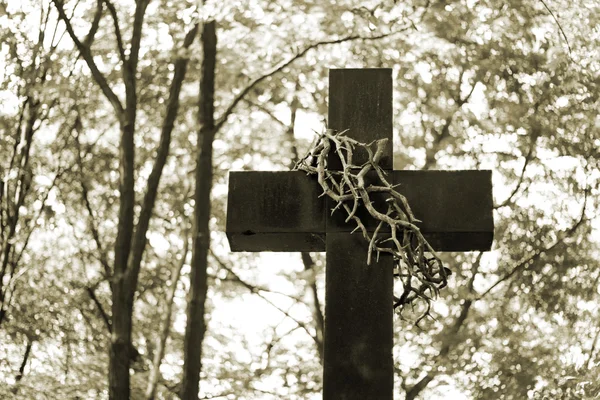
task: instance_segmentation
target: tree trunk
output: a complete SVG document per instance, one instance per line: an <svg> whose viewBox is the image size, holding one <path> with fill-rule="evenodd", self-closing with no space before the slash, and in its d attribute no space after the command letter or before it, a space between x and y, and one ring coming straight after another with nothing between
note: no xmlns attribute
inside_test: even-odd
<svg viewBox="0 0 600 400"><path fill-rule="evenodd" d="M473 303L473 301L469 299L464 301L459 315L452 325L445 328L448 332L444 334L444 342L436 358L436 364L437 360L446 358L451 350L450 343L457 334L467 318L471 307ZM433 372L429 372L407 391L406 390L405 400L414 400L420 393L424 391L431 381L436 377L437 373ZM475 275L475 272L470 281L471 290ZM477 264L480 263L478 259Z"/></svg>
<svg viewBox="0 0 600 400"><path fill-rule="evenodd" d="M311 278L308 286L312 297L312 309L313 319L315 323L315 340L319 357L320 363L323 364L324 358L323 346L324 334L324 318L320 303L316 282L316 279ZM294 134L297 112L300 105L297 94L299 85L297 81L294 95L290 107L290 111L291 123L286 133L291 145L291 158L290 169L293 169L299 160L299 155ZM309 252L302 252L301 255L305 271L310 271L314 275L314 261Z"/></svg>
<svg viewBox="0 0 600 400"><path fill-rule="evenodd" d="M210 195L212 187L212 148L215 132L214 109L215 73L216 55L216 28L215 21L210 21L203 24L201 38L204 55L201 68L198 120L199 126L197 144L197 159L195 177L195 191L194 230L190 279L190 292L188 297L187 320L184 342L184 362L181 395L182 400L198 400L199 380L201 368L202 345L206 329L204 317L205 311L205 303L208 286L207 281L207 259L210 242L209 222L210 218Z"/></svg>
<svg viewBox="0 0 600 400"><path fill-rule="evenodd" d="M128 300L128 288L125 288L121 279L120 283L115 281L114 285L112 311L113 315L112 320L113 331L111 336L111 340L109 356L109 398L112 400L125 400L129 398L130 384L129 370L130 356L130 350L132 323L133 302Z"/></svg>
<svg viewBox="0 0 600 400"><path fill-rule="evenodd" d="M25 370L31 351L33 342L32 340L28 338L27 341L24 354L21 365L15 378L15 381L18 382L23 378Z"/></svg>
<svg viewBox="0 0 600 400"><path fill-rule="evenodd" d="M165 299L166 312L162 324L161 332L156 345L156 351L154 355L153 364L149 379L146 395L146 400L154 400L160 374L160 367L165 351L166 343L169 335L171 323L171 319L175 294L181 271L185 263L188 253L189 233L186 229L185 236L184 249L183 249L181 261L175 266L171 275L172 282Z"/></svg>
<svg viewBox="0 0 600 400"><path fill-rule="evenodd" d="M16 141L9 168L10 171L16 163L17 181L13 186L15 192L13 201L8 194L11 186L7 181L7 186L6 211L8 230L6 239L2 234L1 251L0 256L1 260L0 275L0 326L6 317L7 299L7 291L13 276L18 266L11 262L14 251L13 241L16 235L20 216L21 208L25 203L25 199L29 191L33 177L30 168L30 153L32 145L33 137L36 132L35 124L39 120L38 115L38 111L39 101L29 97L23 104L22 116L27 111L29 114L26 120L26 125L24 129L24 136L25 142L21 150L17 149L19 141ZM21 137L20 126L15 133L16 137ZM6 275L9 276L8 280L4 280ZM6 227L3 223L2 230Z"/></svg>
<svg viewBox="0 0 600 400"><path fill-rule="evenodd" d="M318 295L316 280L311 277L309 287L312 299L312 312L315 326L317 350L321 364L323 364L324 358L323 346L324 334L324 318ZM314 261L309 252L303 252L301 255L305 271L310 271L315 277L314 266Z"/></svg>
<svg viewBox="0 0 600 400"><path fill-rule="evenodd" d="M120 151L120 174L118 230L115 246L115 256L112 286L112 330L109 354L109 399L114 400L125 400L129 398L130 384L129 369L132 322L134 288L129 287L125 274L132 244L135 196L134 187L134 162L135 156L133 139L135 128L135 109L127 110L128 116L121 116L122 120Z"/></svg>

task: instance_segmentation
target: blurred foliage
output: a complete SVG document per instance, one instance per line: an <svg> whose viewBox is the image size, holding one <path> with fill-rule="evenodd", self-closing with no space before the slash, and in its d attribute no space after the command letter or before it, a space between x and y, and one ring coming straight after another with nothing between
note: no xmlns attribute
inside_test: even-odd
<svg viewBox="0 0 600 400"><path fill-rule="evenodd" d="M453 268L453 278L434 307L436 319L426 322L423 331L405 321L396 320L397 399L459 398L474 399L590 399L599 396L600 336L600 223L598 218L600 191L600 30L600 5L592 1L489 0L321 1L298 0L209 2L199 11L195 1L152 0L145 23L138 77L139 103L136 143L140 186L154 160L172 68L173 49L199 16L216 19L218 27L216 110L219 119L235 97L256 80L314 45L289 65L250 88L216 136L215 148L209 329L204 345L201 395L205 398L258 399L318 399L321 380L308 287L314 280L323 295L324 259L315 253L315 271L305 271L298 255L230 254L224 233L227 172L231 169L288 169L295 146L301 154L310 145L312 129L321 129L327 114L328 67L386 67L394 69L395 168L493 169L496 231L493 252L482 254L443 254L445 263ZM110 293L101 262L102 256L111 259L117 219L118 127L109 106L63 29L52 4L47 1L0 1L0 178L5 184L1 203L2 227L0 261L7 260L1 281L5 316L0 326L0 398L105 398L108 330L101 313L110 311ZM133 399L143 397L172 269L183 249L183 231L191 216L199 62L202 52L196 43L187 54L193 60L182 91L182 104L150 229L134 314L134 345L140 354L133 366ZM174 398L181 374L185 306L189 268L186 264L175 296L174 322L163 363L158 398ZM113 26L105 14L92 47L98 64L119 95L117 57ZM96 1L65 1L65 6L80 37L87 32ZM133 1L114 3L125 32L132 20ZM29 155L24 157L28 120L32 134ZM101 249L91 235L90 220L97 226ZM25 188L22 203L17 208L19 188ZM291 121L292 108L299 110L294 127ZM19 214L11 236L9 220Z"/></svg>

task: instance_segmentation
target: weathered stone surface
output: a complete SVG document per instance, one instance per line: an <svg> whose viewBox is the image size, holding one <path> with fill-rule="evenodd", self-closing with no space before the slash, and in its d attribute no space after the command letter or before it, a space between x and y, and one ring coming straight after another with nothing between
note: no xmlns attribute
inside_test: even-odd
<svg viewBox="0 0 600 400"><path fill-rule="evenodd" d="M315 178L298 171L288 172L245 171L247 172L230 172L226 231L232 251L325 251L325 199L321 196L321 191Z"/></svg>
<svg viewBox="0 0 600 400"><path fill-rule="evenodd" d="M393 360L392 356L393 336L392 318L393 288L393 258L389 255L382 255L377 263L375 259L370 266L366 265L367 244L360 235L345 233L327 233L325 321L324 362L324 378L323 399L363 400L368 399L391 399L393 391Z"/></svg>
<svg viewBox="0 0 600 400"><path fill-rule="evenodd" d="M330 82L329 99L328 127L337 131L342 131L348 129L347 136L363 143L369 143L377 139L388 138L389 143L380 162L382 168L391 170L393 166L392 149L393 118L392 101L393 88L392 77L392 70L387 68L374 68L372 69L334 69L330 70L329 78ZM353 162L358 165L368 161L368 154L361 149L357 149ZM341 164L338 158L330 154L328 169L341 169Z"/></svg>

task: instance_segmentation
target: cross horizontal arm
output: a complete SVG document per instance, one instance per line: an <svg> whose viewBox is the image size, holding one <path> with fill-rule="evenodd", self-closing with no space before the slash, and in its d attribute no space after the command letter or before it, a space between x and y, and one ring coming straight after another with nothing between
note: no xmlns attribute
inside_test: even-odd
<svg viewBox="0 0 600 400"><path fill-rule="evenodd" d="M228 205L228 215L226 231L232 251L325 251L325 232L351 232L355 227L352 222L346 223L343 209L336 211L332 218L328 216L333 205L321 196L322 191L315 178L299 171L273 172L254 171L250 172L231 172ZM489 250L493 240L493 229L491 171L393 171L391 181L400 185L396 190L406 197L417 219L423 221L417 224L434 249L440 251L460 251ZM368 227L375 228L376 224L369 221L363 209L360 215Z"/></svg>
<svg viewBox="0 0 600 400"><path fill-rule="evenodd" d="M436 251L487 251L491 249L494 232L492 186L492 174L491 170L433 171L403 171L393 171L393 183L400 186L395 189L405 196L416 218L422 221L418 225L427 240Z"/></svg>
<svg viewBox="0 0 600 400"><path fill-rule="evenodd" d="M325 240L326 218L325 199L321 196L321 190L315 178L300 171L269 172L265 171L249 171L245 172L230 172L226 232L232 251L325 251Z"/></svg>

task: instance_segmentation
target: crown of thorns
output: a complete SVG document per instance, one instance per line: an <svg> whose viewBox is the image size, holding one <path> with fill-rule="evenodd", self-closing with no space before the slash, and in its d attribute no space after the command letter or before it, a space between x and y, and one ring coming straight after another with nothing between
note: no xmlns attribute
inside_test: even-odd
<svg viewBox="0 0 600 400"><path fill-rule="evenodd" d="M402 291L400 297L394 297L394 308L402 318L406 306L421 302L426 306L414 323L418 324L424 317L431 316L431 303L439 294L439 290L447 285L447 277L452 273L443 263L415 224L419 222L414 216L406 199L386 178L386 172L378 165L389 139L382 139L369 143L361 143L345 135L346 131L336 132L329 129L318 135L305 157L296 163L294 170L300 170L317 177L324 194L336 203L332 210L332 214L339 210L344 210L347 215L346 222L354 222L357 226L352 232L360 231L369 244L367 255L367 265L370 265L374 255L378 259L381 253L391 254L394 259L394 276L401 281ZM379 223L371 234L357 215L357 210L361 203L371 216ZM368 161L361 165L355 165L352 160L356 148L364 148L368 156ZM342 169L338 171L328 169L328 154L333 151L340 158ZM375 193L386 196L386 210L377 210L370 196ZM376 183L365 184L365 176L373 170L376 174Z"/></svg>

